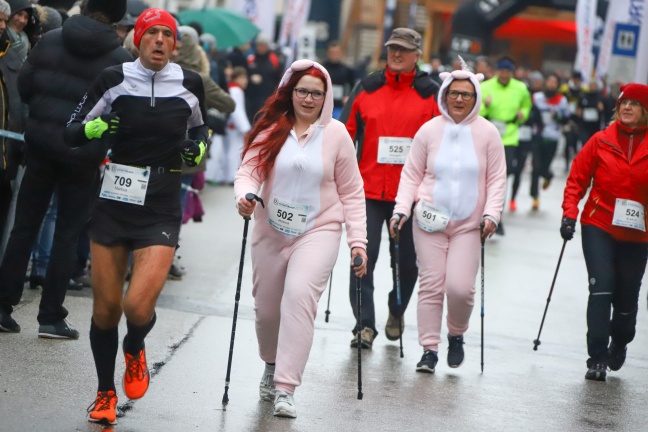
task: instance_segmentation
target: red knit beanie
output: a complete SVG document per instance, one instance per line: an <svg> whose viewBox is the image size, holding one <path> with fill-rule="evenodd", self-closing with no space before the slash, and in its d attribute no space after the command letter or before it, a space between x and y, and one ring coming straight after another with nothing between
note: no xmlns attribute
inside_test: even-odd
<svg viewBox="0 0 648 432"><path fill-rule="evenodd" d="M648 86L643 84L631 83L620 87L621 92L617 100L617 106L621 100L629 99L634 100L640 103L647 112L648 110Z"/></svg>
<svg viewBox="0 0 648 432"><path fill-rule="evenodd" d="M134 31L134 44L139 50L141 38L146 31L153 26L160 25L170 28L174 34L174 50L177 38L177 25L175 20L171 14L166 11L161 9L152 8L144 11L138 18L135 24Z"/></svg>

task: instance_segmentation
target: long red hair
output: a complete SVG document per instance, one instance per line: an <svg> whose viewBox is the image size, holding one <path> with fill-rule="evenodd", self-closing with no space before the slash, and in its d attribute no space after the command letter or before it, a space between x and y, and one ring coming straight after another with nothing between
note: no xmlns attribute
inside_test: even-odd
<svg viewBox="0 0 648 432"><path fill-rule="evenodd" d="M257 159L255 169L260 170L261 178L265 179L272 168L277 156L287 139L296 119L292 101L293 91L299 81L303 76L308 75L321 79L326 90L327 82L324 73L314 66L302 71L295 71L287 82L276 90L260 110L255 123L246 140L242 155L243 160L249 150L256 147L260 148L258 156L252 159ZM262 140L254 141L263 131L269 131L268 135Z"/></svg>

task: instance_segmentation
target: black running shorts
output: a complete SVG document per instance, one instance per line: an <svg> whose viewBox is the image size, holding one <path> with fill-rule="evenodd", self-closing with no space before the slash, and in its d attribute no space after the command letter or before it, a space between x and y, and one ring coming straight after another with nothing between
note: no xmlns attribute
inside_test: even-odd
<svg viewBox="0 0 648 432"><path fill-rule="evenodd" d="M107 246L125 244L132 250L142 249L150 246L159 245L177 248L182 216L179 202L177 207L169 208L149 207L98 198L93 210L89 225L89 236L95 242Z"/></svg>

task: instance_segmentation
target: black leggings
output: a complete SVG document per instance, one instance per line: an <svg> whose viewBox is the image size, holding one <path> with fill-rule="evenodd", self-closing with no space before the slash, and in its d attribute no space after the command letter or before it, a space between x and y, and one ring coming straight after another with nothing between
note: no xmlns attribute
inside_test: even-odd
<svg viewBox="0 0 648 432"><path fill-rule="evenodd" d="M589 297L587 311L587 336L588 354L594 361L606 358L610 336L617 346L625 346L634 339L640 287L645 270L648 257L648 243L628 242L617 241L609 234L600 228L589 225L582 225L582 245L588 273L589 289Z"/></svg>
<svg viewBox="0 0 648 432"><path fill-rule="evenodd" d="M362 328L369 327L378 335L375 323L375 310L373 297L374 289L374 279L373 275L379 253L384 223L388 225L393 213L395 202L366 199L367 229L367 247L368 263L366 275L361 279L362 289L362 311L363 319L361 324ZM397 318L403 315L411 298L418 275L418 270L413 240L412 225L412 218L410 217L403 226L400 234L399 249L399 261L401 289L401 307L397 306L397 301L394 265L394 240L389 236L392 275L392 289L389 294L388 303L390 313ZM350 299L354 314L357 319L356 290L356 278L352 269L350 275Z"/></svg>

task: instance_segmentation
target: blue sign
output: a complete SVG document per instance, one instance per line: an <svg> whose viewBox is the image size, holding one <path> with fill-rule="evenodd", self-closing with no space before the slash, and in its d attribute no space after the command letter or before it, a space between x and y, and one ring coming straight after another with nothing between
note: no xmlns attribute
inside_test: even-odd
<svg viewBox="0 0 648 432"><path fill-rule="evenodd" d="M612 52L613 55L618 55L632 57L636 57L638 48L640 26L631 24L622 24L618 23L615 27Z"/></svg>

